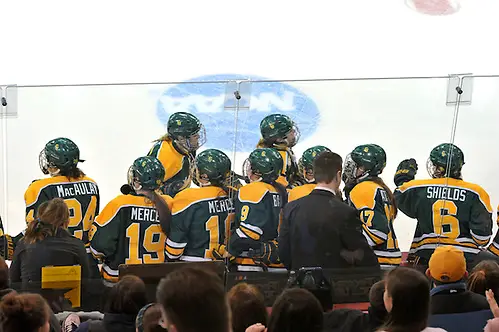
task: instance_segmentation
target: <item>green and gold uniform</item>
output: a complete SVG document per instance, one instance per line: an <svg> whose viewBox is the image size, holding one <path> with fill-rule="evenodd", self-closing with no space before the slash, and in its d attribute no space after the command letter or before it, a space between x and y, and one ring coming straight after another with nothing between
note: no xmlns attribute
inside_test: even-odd
<svg viewBox="0 0 499 332"><path fill-rule="evenodd" d="M401 254L393 227L393 217L395 212L387 193L382 186L372 181L366 180L358 183L350 192L348 197L349 201L360 213L360 218L363 223L363 232L368 242L373 249L377 257L381 267L394 267L400 265L401 261Z"/></svg>
<svg viewBox="0 0 499 332"><path fill-rule="evenodd" d="M299 199L300 198L306 196L311 193L316 186L316 184L314 183L308 183L300 186L295 187L288 191L288 202Z"/></svg>
<svg viewBox="0 0 499 332"><path fill-rule="evenodd" d="M89 235L92 254L97 258L101 259L103 263L101 272L105 281L118 282L118 268L120 264L143 264L164 263L165 256L166 235L162 232L155 206L146 197L129 194L118 196L108 203L95 220ZM162 195L170 208L172 204L172 198L166 195Z"/></svg>
<svg viewBox="0 0 499 332"><path fill-rule="evenodd" d="M489 246L488 247L488 251L492 253L497 256L499 256L499 230L498 230L493 240ZM499 207L498 205L497 211L497 215L496 220L498 226L499 224Z"/></svg>
<svg viewBox="0 0 499 332"><path fill-rule="evenodd" d="M74 236L82 240L87 248L87 252L90 252L89 248L88 233L96 215L99 213L99 206L100 200L98 187L95 181L86 176L78 179L69 178L65 176L56 176L33 181L27 189L24 196L26 207L26 223L32 222L37 214L38 207L45 202L55 198L63 198L68 207L70 212L70 220L68 228L69 232Z"/></svg>
<svg viewBox="0 0 499 332"><path fill-rule="evenodd" d="M162 141L156 142L149 152L148 156L156 157L162 164L165 170L164 184L161 188L162 192L173 197L179 192L189 187L190 187L192 179L192 170L194 157L192 153L186 154L181 153L179 149L175 147L175 143L171 140L166 140Z"/></svg>
<svg viewBox="0 0 499 332"><path fill-rule="evenodd" d="M409 217L417 219L417 224L410 252L428 261L437 245L452 245L463 251L468 262L480 251L480 247L484 246L489 242L492 232L492 212L489 195L478 185L452 178L436 178L424 180L413 180L402 184L394 192L397 202L398 208Z"/></svg>
<svg viewBox="0 0 499 332"><path fill-rule="evenodd" d="M239 265L239 270L244 271L255 270L256 264L252 258L248 258L248 252L252 249L257 251L260 250L262 242L267 242L276 241L281 218L281 211L283 203L280 195L276 188L270 184L263 182L253 182L240 188L238 194L235 204L235 228L231 235L230 242L229 251L233 256L237 257L234 262ZM281 268L283 264L272 264L270 267Z"/></svg>
<svg viewBox="0 0 499 332"><path fill-rule="evenodd" d="M166 253L169 259L178 259L186 261L206 261L214 259L212 251L217 249L219 246L226 245L227 231L230 229L231 221L234 215L231 201L224 190L219 187L213 186L207 186L198 188L189 188L177 194L173 200L171 229L167 239L166 248Z"/></svg>

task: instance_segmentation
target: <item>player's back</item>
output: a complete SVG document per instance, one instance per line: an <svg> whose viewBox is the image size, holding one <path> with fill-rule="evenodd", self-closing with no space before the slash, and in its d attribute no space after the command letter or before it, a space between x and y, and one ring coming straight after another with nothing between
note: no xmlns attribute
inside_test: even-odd
<svg viewBox="0 0 499 332"><path fill-rule="evenodd" d="M359 183L353 188L349 194L349 202L360 212L360 218L363 223L363 232L378 258L379 263L383 267L391 267L399 265L401 261L401 254L395 232L393 228L394 208L387 192L382 185L371 180L367 180Z"/></svg>
<svg viewBox="0 0 499 332"><path fill-rule="evenodd" d="M239 189L237 199L235 205L236 214L235 218L237 227L241 226L250 233L249 237L253 238L251 232L256 229L260 236L259 240L264 242L272 240L277 237L277 231L281 217L282 202L279 193L275 187L270 184L263 182L253 182L244 186Z"/></svg>
<svg viewBox="0 0 499 332"><path fill-rule="evenodd" d="M147 155L152 156L157 158L161 162L165 169L165 174L164 181L166 185L162 190L166 193L173 197L179 192L190 186L191 182L191 162L189 155L185 155L175 148L175 143L171 140L166 140L162 141L156 142Z"/></svg>
<svg viewBox="0 0 499 332"><path fill-rule="evenodd" d="M25 191L26 217L26 222L28 223L34 220L38 208L41 204L54 198L63 198L68 207L70 212L70 220L68 229L72 235L82 240L85 244L89 243L87 235L95 216L99 213L99 190L95 181L90 178L85 176L77 179L64 176L56 176L33 181Z"/></svg>
<svg viewBox="0 0 499 332"><path fill-rule="evenodd" d="M464 252L467 259L471 259L480 251L479 247L487 244L490 238L492 229L492 211L488 194L478 185L458 179L448 178L437 178L425 180L414 180L405 183L395 190L394 194L397 200L398 208L407 215L418 220L413 242L410 251L427 260L437 246L446 244L455 246Z"/></svg>
<svg viewBox="0 0 499 332"><path fill-rule="evenodd" d="M182 191L175 196L172 207L172 220L170 234L168 234L168 238L166 250L169 257L173 259L179 258L186 261L191 261L210 260L214 259L211 251L220 245L225 244L227 232L229 230L234 211L232 203L226 192L222 188L214 186L207 186L198 188L189 188Z"/></svg>
<svg viewBox="0 0 499 332"><path fill-rule="evenodd" d="M110 281L116 281L118 276L118 268L120 264L143 264L162 263L166 260L164 250L166 242L166 235L162 232L157 211L153 203L143 196L130 195L119 195L107 204L95 221L90 234L92 254L97 257L103 259L103 277ZM172 197L162 195L171 209Z"/></svg>

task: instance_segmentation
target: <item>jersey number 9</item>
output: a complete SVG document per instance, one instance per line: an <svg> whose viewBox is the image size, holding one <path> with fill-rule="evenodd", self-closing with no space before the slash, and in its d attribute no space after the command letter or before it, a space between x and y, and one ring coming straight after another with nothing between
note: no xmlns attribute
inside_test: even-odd
<svg viewBox="0 0 499 332"><path fill-rule="evenodd" d="M128 257L125 261L125 264L148 264L163 263L165 260L165 255L166 235L163 233L159 224L154 224L147 226L144 231L143 241L140 244L140 223L132 223L126 230L126 236L129 242L128 253Z"/></svg>

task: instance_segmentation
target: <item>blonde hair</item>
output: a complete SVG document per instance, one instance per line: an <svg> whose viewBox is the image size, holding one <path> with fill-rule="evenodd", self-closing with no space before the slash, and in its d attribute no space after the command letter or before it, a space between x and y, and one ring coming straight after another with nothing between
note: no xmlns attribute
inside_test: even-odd
<svg viewBox="0 0 499 332"><path fill-rule="evenodd" d="M24 237L24 241L29 244L42 240L50 236L54 236L59 228L66 228L69 222L69 218L70 216L68 207L62 198L56 198L43 203L39 208L37 214L37 218L29 223Z"/></svg>

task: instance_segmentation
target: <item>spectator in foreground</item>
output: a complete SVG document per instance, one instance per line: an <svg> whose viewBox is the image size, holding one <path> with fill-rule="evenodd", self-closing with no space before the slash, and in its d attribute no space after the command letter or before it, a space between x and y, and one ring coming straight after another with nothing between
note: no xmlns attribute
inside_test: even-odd
<svg viewBox="0 0 499 332"><path fill-rule="evenodd" d="M146 290L144 282L140 278L131 275L127 275L111 288L107 295L108 299L104 312L104 316L103 320L92 320L81 323L75 331L76 332L100 331L111 332L136 332L136 318L139 312L147 303Z"/></svg>
<svg viewBox="0 0 499 332"><path fill-rule="evenodd" d="M315 296L306 290L298 288L286 289L276 300L272 308L272 312L268 326L267 332L301 332L305 331L310 332L321 332L323 328L323 311L320 303Z"/></svg>
<svg viewBox="0 0 499 332"><path fill-rule="evenodd" d="M314 190L308 195L287 204L284 209L283 218L278 237L279 249L279 258L288 270L297 270L303 267L341 268L349 268L353 266L371 266L379 268L378 259L362 234L362 223L356 210L343 202L339 188L342 180L342 159L338 154L326 151L317 156L313 163L313 171L317 184ZM310 213L314 210L318 213Z"/></svg>
<svg viewBox="0 0 499 332"><path fill-rule="evenodd" d="M467 280L467 286L468 290L481 295L485 295L487 290L493 290L494 294L499 295L499 266L496 261L490 260L485 260L476 265L473 269Z"/></svg>
<svg viewBox="0 0 499 332"><path fill-rule="evenodd" d="M352 309L338 309L327 312L324 313L324 332L349 331L376 331L385 321L388 315L388 313L384 305L384 299L385 281L382 280L372 285L369 295L369 299L370 305L366 314L361 311Z"/></svg>
<svg viewBox="0 0 499 332"><path fill-rule="evenodd" d="M429 267L426 272L427 276L431 279L434 286L431 292L431 314L441 314L464 313L489 309L489 304L484 296L474 293L466 289L465 279L468 275L464 253L460 250L452 246L441 246L436 248L429 261Z"/></svg>
<svg viewBox="0 0 499 332"><path fill-rule="evenodd" d="M50 332L49 316L50 310L48 305L41 295L37 294L18 294L12 291L10 294L6 295L0 303L0 312L1 332Z"/></svg>
<svg viewBox="0 0 499 332"><path fill-rule="evenodd" d="M228 332L231 330L230 315L230 308L226 299L222 280L214 272L210 270L187 266L171 273L160 282L157 289L157 302L161 305L164 323L163 327L167 328L168 332Z"/></svg>
<svg viewBox="0 0 499 332"><path fill-rule="evenodd" d="M29 223L28 227L24 236L16 246L13 259L10 268L10 279L13 284L21 282L23 290L31 290L35 291L40 288L42 267L49 266L64 266L81 265L81 276L82 280L89 278L90 271L88 259L84 245L82 241L74 237L67 231L70 216L68 207L62 198L56 198L41 204L36 219Z"/></svg>
<svg viewBox="0 0 499 332"><path fill-rule="evenodd" d="M150 303L143 307L139 312L137 316L136 323L136 332L167 332L167 330L161 326L162 322L162 318L161 307L159 304L154 303Z"/></svg>
<svg viewBox="0 0 499 332"><path fill-rule="evenodd" d="M232 332L245 332L248 327L254 324L259 323L266 325L268 318L268 313L265 305L263 296L255 286L244 283L239 283L231 288L227 295L231 310Z"/></svg>
<svg viewBox="0 0 499 332"><path fill-rule="evenodd" d="M10 288L9 272L9 268L4 259L4 258L0 257L0 301L6 295L12 292L14 290Z"/></svg>
<svg viewBox="0 0 499 332"><path fill-rule="evenodd" d="M388 313L385 307L384 302L384 293L386 284L384 279L373 284L370 290L369 297L370 305L368 309L368 314L369 326L371 331L376 331L380 327L381 327L388 317Z"/></svg>
<svg viewBox="0 0 499 332"><path fill-rule="evenodd" d="M414 269L403 267L399 267L388 272L385 281L384 303L387 311L389 313L387 322L377 332L396 332L400 331L409 332L444 332L444 329L427 327L430 304L430 286L426 277L420 272Z"/></svg>

